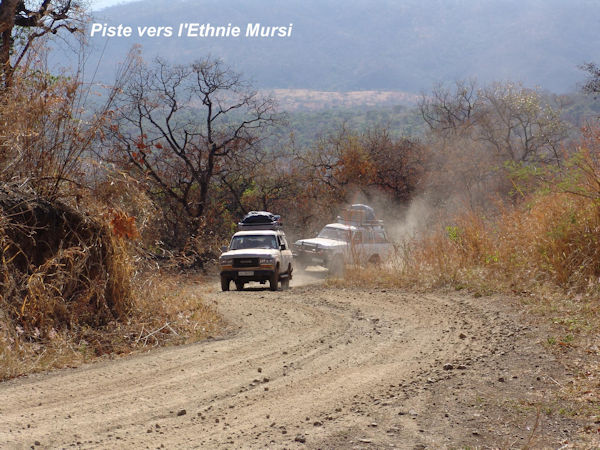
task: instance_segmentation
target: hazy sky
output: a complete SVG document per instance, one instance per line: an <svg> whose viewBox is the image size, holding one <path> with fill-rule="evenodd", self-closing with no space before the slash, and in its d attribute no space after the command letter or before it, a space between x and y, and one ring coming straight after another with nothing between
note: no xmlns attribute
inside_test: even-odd
<svg viewBox="0 0 600 450"><path fill-rule="evenodd" d="M91 0L90 3L91 7L93 10L97 10L110 6L121 3L126 3L134 0Z"/></svg>
<svg viewBox="0 0 600 450"><path fill-rule="evenodd" d="M120 0L81 0L88 3L99 23L113 27L124 23L138 33L131 37L89 36L100 59L98 78L112 80L119 61L123 61L132 45L141 44L147 61L159 56L183 64L208 54L221 58L262 88L308 88L322 90L396 90L417 93L440 82L476 78L482 83L510 80L519 81L530 87L539 86L557 92L572 91L584 76L577 65L598 59L598 24L600 13L600 0L474 0L351 0L343 2L348 6L341 9L339 0ZM243 27L253 22L265 27L295 25L291 39L216 38L177 38L141 36L139 30L151 26L174 27L187 22L194 23L232 24ZM146 7L133 8L125 4L133 2ZM203 6L190 9L189 4Z"/></svg>

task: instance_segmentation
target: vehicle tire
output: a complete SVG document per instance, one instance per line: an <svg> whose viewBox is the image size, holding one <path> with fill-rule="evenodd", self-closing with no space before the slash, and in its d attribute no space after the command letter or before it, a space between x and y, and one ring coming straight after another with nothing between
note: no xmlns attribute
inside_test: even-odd
<svg viewBox="0 0 600 450"><path fill-rule="evenodd" d="M269 286L271 291L277 291L278 287L279 279L279 266L276 266L276 268L269 280Z"/></svg>
<svg viewBox="0 0 600 450"><path fill-rule="evenodd" d="M381 265L381 260L379 256L380 255L373 255L369 258L368 263L368 264L373 266L378 267Z"/></svg>
<svg viewBox="0 0 600 450"><path fill-rule="evenodd" d="M292 277L292 268L289 264L288 269L285 278L281 278L281 286L282 290L286 290L289 289L290 281Z"/></svg>
<svg viewBox="0 0 600 450"><path fill-rule="evenodd" d="M238 281L236 280L235 282L236 290L240 291L244 289L244 287L245 283L242 281Z"/></svg>
<svg viewBox="0 0 600 450"><path fill-rule="evenodd" d="M229 291L230 281L230 280L224 277L221 277L221 287L222 291Z"/></svg>
<svg viewBox="0 0 600 450"><path fill-rule="evenodd" d="M295 260L295 264L297 268L301 271L306 271L306 270L309 265L309 261L305 258L299 258Z"/></svg>

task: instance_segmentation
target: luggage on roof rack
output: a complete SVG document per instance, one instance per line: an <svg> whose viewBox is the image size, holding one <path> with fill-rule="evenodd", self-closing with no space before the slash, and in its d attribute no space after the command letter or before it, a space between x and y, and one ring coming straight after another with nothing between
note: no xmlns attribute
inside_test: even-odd
<svg viewBox="0 0 600 450"><path fill-rule="evenodd" d="M361 204L352 204L351 206L345 209L342 213L342 215L337 217L337 222L342 224L360 226L374 226L383 224L383 220L377 220L373 208L367 205Z"/></svg>
<svg viewBox="0 0 600 450"><path fill-rule="evenodd" d="M276 230L281 229L282 225L280 215L276 215L266 211L250 211L238 224L239 231L250 230Z"/></svg>

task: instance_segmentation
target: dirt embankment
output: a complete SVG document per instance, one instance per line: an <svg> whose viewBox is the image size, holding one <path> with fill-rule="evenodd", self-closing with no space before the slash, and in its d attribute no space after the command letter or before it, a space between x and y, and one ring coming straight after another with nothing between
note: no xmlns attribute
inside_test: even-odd
<svg viewBox="0 0 600 450"><path fill-rule="evenodd" d="M457 295L417 295L398 291L338 289L309 285L282 292L260 290L220 293L216 286L207 286L204 296L214 301L231 326L225 337L198 344L164 349L145 354L6 382L0 386L0 441L9 447L47 447L120 448L126 447L207 448L432 448L472 446L493 447L559 447L573 442L579 426L573 419L552 411L554 394L565 376L565 370L540 344L540 332L528 327L507 303L493 298L474 299Z"/></svg>

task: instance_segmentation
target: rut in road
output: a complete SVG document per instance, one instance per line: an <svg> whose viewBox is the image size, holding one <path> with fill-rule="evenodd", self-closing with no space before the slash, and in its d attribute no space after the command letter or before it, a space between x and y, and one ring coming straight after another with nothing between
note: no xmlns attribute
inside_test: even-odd
<svg viewBox="0 0 600 450"><path fill-rule="evenodd" d="M496 311L487 311L471 299L380 290L333 289L320 286L307 286L284 291L253 290L222 293L212 289L209 295L231 326L224 338L182 347L163 349L136 356L11 381L0 385L0 441L11 447L32 446L36 441L45 447L119 447L216 448L249 447L346 448L349 444L374 446L413 445L446 446L457 437L446 431L425 434L416 416L427 414L433 400L423 386L448 378L443 364L452 364L455 373L468 371L497 350L497 336L514 326Z"/></svg>

